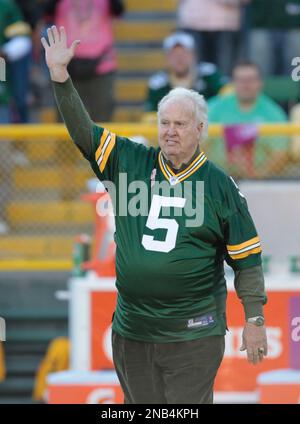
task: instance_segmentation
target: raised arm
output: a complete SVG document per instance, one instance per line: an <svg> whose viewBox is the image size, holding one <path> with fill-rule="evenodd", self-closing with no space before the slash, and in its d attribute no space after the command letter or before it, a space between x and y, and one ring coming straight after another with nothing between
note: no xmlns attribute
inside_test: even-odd
<svg viewBox="0 0 300 424"><path fill-rule="evenodd" d="M76 90L73 85L67 70L67 67L74 55L76 48L80 41L75 39L68 49L65 29L62 27L58 28L53 26L47 30L48 37L48 41L43 37L41 42L45 50L46 63L49 69L51 79L53 83L54 93L58 108L65 123L71 138L86 158L90 157L92 151L93 129L94 123L90 118Z"/></svg>

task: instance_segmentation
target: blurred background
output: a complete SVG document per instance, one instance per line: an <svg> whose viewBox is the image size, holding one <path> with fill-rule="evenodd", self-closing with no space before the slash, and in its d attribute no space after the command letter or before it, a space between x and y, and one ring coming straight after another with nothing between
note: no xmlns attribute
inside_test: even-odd
<svg viewBox="0 0 300 424"><path fill-rule="evenodd" d="M201 146L209 158L232 175L246 196L263 244L264 264L268 290L276 292L274 301L270 296L268 310L272 335L281 346L276 355L276 344L267 367L257 371L244 369L252 384L236 386L232 369L241 359L233 340L242 325L232 317L233 327L225 364L218 384L219 402L260 402L257 375L263 371L296 370L291 379L297 381L295 395L286 395L290 403L300 402L300 355L298 345L291 338L292 324L300 313L300 88L300 49L300 0L27 0L0 0L0 55L7 65L0 72L0 217L0 316L6 320L6 341L0 344L0 403L47 402L47 374L75 368L86 371L112 368L110 363L87 362L79 366L70 330L77 332L71 294L74 279L93 278L92 287L103 277L113 277L114 250L111 246L111 223L95 219L96 184L88 164L72 144L58 114L40 40L50 25L65 26L70 43L76 38L82 40L69 67L74 84L93 120L119 134L149 145L157 146L156 110L159 100L173 87L181 86L194 89L205 96L208 103L209 136ZM289 374L284 374L285 383L290 382ZM276 375L277 384L282 384L281 377Z"/></svg>

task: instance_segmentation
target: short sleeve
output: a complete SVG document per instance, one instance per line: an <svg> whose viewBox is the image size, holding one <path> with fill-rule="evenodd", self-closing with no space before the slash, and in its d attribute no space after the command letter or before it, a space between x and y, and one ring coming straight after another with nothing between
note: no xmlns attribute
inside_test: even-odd
<svg viewBox="0 0 300 424"><path fill-rule="evenodd" d="M115 184L119 183L119 174L122 173L138 175L138 179L145 174L145 169L149 164L156 160L158 150L151 146L146 146L142 143L136 142L125 137L118 136L107 129L94 124L92 130L93 136L91 154L84 156L90 163L93 170L98 178L103 182L112 182Z"/></svg>
<svg viewBox="0 0 300 424"><path fill-rule="evenodd" d="M248 209L247 201L232 178L228 177L225 187L223 211L224 241L226 246L225 255L226 262L235 270L242 269L261 264L261 251L262 253L261 243L255 225Z"/></svg>
<svg viewBox="0 0 300 424"><path fill-rule="evenodd" d="M119 172L120 157L126 157L126 151L131 148L134 143L128 139L118 136L107 129L94 125L93 130L93 138L91 155L88 159L96 175L102 181L110 181L114 182Z"/></svg>

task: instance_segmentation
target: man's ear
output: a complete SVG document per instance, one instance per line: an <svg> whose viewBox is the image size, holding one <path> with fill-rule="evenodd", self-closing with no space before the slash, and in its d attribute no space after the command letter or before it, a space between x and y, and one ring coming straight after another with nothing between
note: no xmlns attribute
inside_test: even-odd
<svg viewBox="0 0 300 424"><path fill-rule="evenodd" d="M199 134L201 133L204 127L204 126L203 122L202 122L198 124L197 127Z"/></svg>

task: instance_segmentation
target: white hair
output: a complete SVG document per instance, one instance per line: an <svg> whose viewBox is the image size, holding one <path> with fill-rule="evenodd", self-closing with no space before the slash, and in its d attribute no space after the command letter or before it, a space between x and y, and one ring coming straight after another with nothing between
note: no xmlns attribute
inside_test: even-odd
<svg viewBox="0 0 300 424"><path fill-rule="evenodd" d="M172 100L173 101L187 100L187 99L191 100L194 106L195 119L199 123L203 123L202 140L206 139L208 135L208 118L207 105L203 95L200 94L194 90L188 89L182 87L178 87L173 89L166 95L161 99L158 105L158 109L157 114L160 119L160 113L163 106L168 102Z"/></svg>

